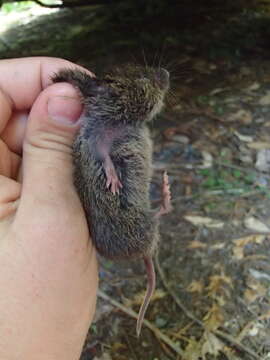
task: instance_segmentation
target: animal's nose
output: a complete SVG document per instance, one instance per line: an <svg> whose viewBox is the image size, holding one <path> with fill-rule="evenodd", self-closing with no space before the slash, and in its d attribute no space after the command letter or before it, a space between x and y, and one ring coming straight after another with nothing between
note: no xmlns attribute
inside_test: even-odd
<svg viewBox="0 0 270 360"><path fill-rule="evenodd" d="M164 68L160 68L157 73L157 76L159 84L162 90L163 89L168 89L169 85L169 80L170 76L169 72L165 69Z"/></svg>

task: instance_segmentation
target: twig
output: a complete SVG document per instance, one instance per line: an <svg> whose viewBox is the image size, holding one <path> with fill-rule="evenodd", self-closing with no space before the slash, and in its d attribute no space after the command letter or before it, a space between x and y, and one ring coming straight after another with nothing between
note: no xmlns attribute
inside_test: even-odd
<svg viewBox="0 0 270 360"><path fill-rule="evenodd" d="M154 335L160 339L165 343L180 356L184 357L184 351L157 328L147 320L145 318L142 323L149 328L154 334ZM98 296L104 300L105 300L111 303L111 304L119 309L126 314L136 319L138 318L138 314L132 310L126 307L117 301L111 298L101 290L98 291Z"/></svg>
<svg viewBox="0 0 270 360"><path fill-rule="evenodd" d="M245 352L256 359L257 360L261 360L261 357L259 356L254 352L250 349L245 346L240 342L236 339L228 334L220 330L214 330L213 332L217 335L221 337L229 342L233 345L237 347L241 350Z"/></svg>
<svg viewBox="0 0 270 360"><path fill-rule="evenodd" d="M157 270L162 281L163 285L166 289L175 302L179 307L186 315L188 318L192 320L199 325L206 331L209 331L205 326L202 321L197 318L194 314L185 307L170 286L169 286L164 274L163 270L162 270L157 256L156 255L155 261ZM214 334L221 337L248 354L253 357L257 360L261 360L261 358L254 352L253 351L242 344L239 341L228 334L220 330L211 330Z"/></svg>
<svg viewBox="0 0 270 360"><path fill-rule="evenodd" d="M128 347L133 355L135 360L138 360L137 356L131 344L130 343L129 339L126 333L124 333L124 336L128 345Z"/></svg>
<svg viewBox="0 0 270 360"><path fill-rule="evenodd" d="M245 198L265 193L263 189L254 190L246 192L244 192L244 189L239 188L237 189L216 190L200 192L197 192L191 195L184 195L178 196L172 199L172 204L176 203L183 200L190 200L196 197L198 197L202 198L202 197L228 195L234 195L240 198Z"/></svg>
<svg viewBox="0 0 270 360"><path fill-rule="evenodd" d="M255 169L252 169L239 166L222 162L220 161L213 160L213 161L215 164L220 166L229 168L237 170L250 174L252 172L256 174L261 174L261 172ZM263 176L269 179L270 177L270 175L266 174L263 174Z"/></svg>
<svg viewBox="0 0 270 360"><path fill-rule="evenodd" d="M187 317L193 321L198 324L202 327L204 327L204 324L191 313L180 300L178 297L169 285L165 278L165 276L163 271L161 268L158 258L158 256L155 257L156 268L160 277L162 281L163 285L171 296L180 309L185 313Z"/></svg>

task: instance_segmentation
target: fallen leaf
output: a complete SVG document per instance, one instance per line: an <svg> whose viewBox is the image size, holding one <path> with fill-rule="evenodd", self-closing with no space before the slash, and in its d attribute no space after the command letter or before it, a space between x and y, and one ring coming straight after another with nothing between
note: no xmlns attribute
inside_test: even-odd
<svg viewBox="0 0 270 360"><path fill-rule="evenodd" d="M190 141L190 140L187 136L183 135L176 135L172 136L172 141L178 142L182 144L187 145Z"/></svg>
<svg viewBox="0 0 270 360"><path fill-rule="evenodd" d="M213 356L218 356L220 351L223 349L224 345L222 341L216 337L213 333L209 332L205 332L204 338L205 336L205 341L202 347L202 356L204 360L206 359L206 354L215 355Z"/></svg>
<svg viewBox="0 0 270 360"><path fill-rule="evenodd" d="M260 105L265 106L270 105L270 92L268 91L266 95L260 98L259 103Z"/></svg>
<svg viewBox="0 0 270 360"><path fill-rule="evenodd" d="M254 302L257 298L265 296L267 292L267 288L262 285L260 281L257 280L250 276L249 276L246 282L248 287L247 289L244 293L244 297L248 303L250 303Z"/></svg>
<svg viewBox="0 0 270 360"><path fill-rule="evenodd" d="M221 242L216 244L215 244L210 247L214 250L219 250L224 248L225 247L225 243Z"/></svg>
<svg viewBox="0 0 270 360"><path fill-rule="evenodd" d="M264 314L260 315L258 319L261 320L266 320L270 319L270 310L267 310Z"/></svg>
<svg viewBox="0 0 270 360"><path fill-rule="evenodd" d="M266 142L251 142L247 144L248 147L252 149L259 150L266 149L270 149L270 143Z"/></svg>
<svg viewBox="0 0 270 360"><path fill-rule="evenodd" d="M207 330L212 331L217 329L224 321L224 317L221 311L221 307L214 303L209 311L205 316L203 319L203 321Z"/></svg>
<svg viewBox="0 0 270 360"><path fill-rule="evenodd" d="M257 336L259 332L259 328L258 324L254 324L251 328L248 333L250 336Z"/></svg>
<svg viewBox="0 0 270 360"><path fill-rule="evenodd" d="M189 286L188 285L187 291L190 292L195 292L202 293L204 286L204 284L199 281L193 280Z"/></svg>
<svg viewBox="0 0 270 360"><path fill-rule="evenodd" d="M213 96L221 93L222 92L226 91L228 89L226 88L217 88L215 89L210 92L211 97L212 96Z"/></svg>
<svg viewBox="0 0 270 360"><path fill-rule="evenodd" d="M198 166L198 168L203 169L211 168L213 165L213 157L209 152L203 151L202 150L201 154L203 158L203 164Z"/></svg>
<svg viewBox="0 0 270 360"><path fill-rule="evenodd" d="M254 234L252 235L251 235L244 237L233 240L234 244L238 247L242 247L249 243L253 243L262 244L266 237L265 235L258 234Z"/></svg>
<svg viewBox="0 0 270 360"><path fill-rule="evenodd" d="M205 217L194 215L188 215L183 217L185 219L193 224L193 225L198 226L205 226L211 228L221 228L225 225L224 224L222 221L207 217Z"/></svg>
<svg viewBox="0 0 270 360"><path fill-rule="evenodd" d="M244 249L240 247L236 247L234 248L233 249L233 256L234 258L239 260L243 259L244 255Z"/></svg>
<svg viewBox="0 0 270 360"><path fill-rule="evenodd" d="M109 353L105 352L100 356L102 357L94 357L94 359L92 360L112 360L111 355Z"/></svg>
<svg viewBox="0 0 270 360"><path fill-rule="evenodd" d="M217 293L223 292L225 291L224 286L226 284L232 287L232 282L231 278L225 275L214 275L210 277L209 285L207 287L208 292L208 296L213 297L214 294L214 298L215 297Z"/></svg>
<svg viewBox="0 0 270 360"><path fill-rule="evenodd" d="M263 223L254 217L249 217L245 219L244 222L245 227L249 229L250 230L258 232L270 232L270 229Z"/></svg>
<svg viewBox="0 0 270 360"><path fill-rule="evenodd" d="M270 170L270 149L263 149L258 151L257 156L255 167L260 171L265 172L269 172Z"/></svg>
<svg viewBox="0 0 270 360"><path fill-rule="evenodd" d="M251 289L246 289L244 293L244 297L245 299L249 304L252 303L260 296L255 290Z"/></svg>
<svg viewBox="0 0 270 360"><path fill-rule="evenodd" d="M252 142L253 140L254 139L250 136L245 135L241 134L237 131L234 131L234 133L238 138L240 141L247 142Z"/></svg>
<svg viewBox="0 0 270 360"><path fill-rule="evenodd" d="M241 260L244 256L244 248L247 244L251 243L255 243L260 244L266 239L265 235L254 234L256 235L251 235L241 238L233 240L233 242L235 245L233 249L233 255L235 259Z"/></svg>
<svg viewBox="0 0 270 360"><path fill-rule="evenodd" d="M257 82L255 82L249 86L244 90L249 91L255 91L259 89L260 88L260 84Z"/></svg>
<svg viewBox="0 0 270 360"><path fill-rule="evenodd" d="M140 305L142 302L145 296L145 291L141 291L133 296L133 298L125 299L123 301L126 307L131 307L134 305ZM161 289L156 289L153 294L151 300L152 301L158 300L163 298L168 295L167 294L167 293Z"/></svg>
<svg viewBox="0 0 270 360"><path fill-rule="evenodd" d="M226 121L235 122L233 121L238 121L244 124L250 124L252 121L252 117L251 112L241 109L236 112L232 114L229 115L226 119Z"/></svg>
<svg viewBox="0 0 270 360"><path fill-rule="evenodd" d="M201 343L193 339L188 339L189 342L185 349L184 353L182 358L184 359L195 360L199 360L201 357L201 347L202 347Z"/></svg>
<svg viewBox="0 0 270 360"><path fill-rule="evenodd" d="M262 271L259 271L255 269L250 268L252 269L249 269L249 271L252 277L253 277L258 280L263 280L261 281L265 280L270 281L270 276L269 274Z"/></svg>
<svg viewBox="0 0 270 360"><path fill-rule="evenodd" d="M192 241L189 245L188 248L192 249L201 248L205 248L206 246L206 244L201 242L197 240Z"/></svg>

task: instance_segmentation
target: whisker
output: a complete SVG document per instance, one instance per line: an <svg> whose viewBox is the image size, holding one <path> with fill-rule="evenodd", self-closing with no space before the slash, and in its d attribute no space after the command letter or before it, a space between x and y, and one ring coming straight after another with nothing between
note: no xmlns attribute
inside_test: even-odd
<svg viewBox="0 0 270 360"><path fill-rule="evenodd" d="M160 69L164 56L164 52L166 43L166 39L164 39L162 47L161 54L159 61L158 68Z"/></svg>
<svg viewBox="0 0 270 360"><path fill-rule="evenodd" d="M155 67L155 63L157 57L158 59L158 56L159 48L157 48L155 52L152 64L152 67Z"/></svg>
<svg viewBox="0 0 270 360"><path fill-rule="evenodd" d="M145 67L148 68L148 65L145 52L144 48L142 48L142 51L144 63Z"/></svg>

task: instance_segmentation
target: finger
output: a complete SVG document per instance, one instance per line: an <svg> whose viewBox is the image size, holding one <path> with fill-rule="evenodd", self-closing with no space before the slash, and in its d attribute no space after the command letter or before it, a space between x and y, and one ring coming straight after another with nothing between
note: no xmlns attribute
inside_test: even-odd
<svg viewBox="0 0 270 360"><path fill-rule="evenodd" d="M61 68L82 68L64 59L44 57L31 57L27 58L0 60L0 87L12 105L14 109L21 110L29 110L40 92L51 84L51 77Z"/></svg>
<svg viewBox="0 0 270 360"><path fill-rule="evenodd" d="M72 167L72 145L73 139L80 126L80 122L76 122L80 116L82 109L80 101L74 88L70 84L59 83L49 87L42 92L34 104L29 115L29 116L23 148L23 184L22 195L29 199L55 203L66 202L73 190Z"/></svg>
<svg viewBox="0 0 270 360"><path fill-rule="evenodd" d="M4 219L10 215L15 212L18 206L18 202L20 197L21 189L21 185L17 182L13 180L9 179L4 176L0 175L0 220Z"/></svg>
<svg viewBox="0 0 270 360"><path fill-rule="evenodd" d="M11 115L12 111L12 104L10 100L0 89L0 107L1 111L0 124L0 134L1 134L5 127Z"/></svg>
<svg viewBox="0 0 270 360"><path fill-rule="evenodd" d="M28 112L24 111L18 111L13 113L1 135L1 138L6 144L10 150L11 151L19 155L23 154L22 153L22 147L23 141L25 134L26 127L28 116Z"/></svg>
<svg viewBox="0 0 270 360"><path fill-rule="evenodd" d="M1 153L0 160L0 175L15 179L17 176L19 169L21 161L21 157L16 154L10 151L5 143L0 139L0 155Z"/></svg>

